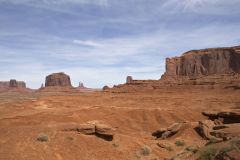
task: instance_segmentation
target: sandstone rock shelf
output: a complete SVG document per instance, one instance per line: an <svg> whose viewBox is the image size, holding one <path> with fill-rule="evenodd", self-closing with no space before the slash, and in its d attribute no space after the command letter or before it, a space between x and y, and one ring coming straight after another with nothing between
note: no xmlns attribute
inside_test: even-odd
<svg viewBox="0 0 240 160"><path fill-rule="evenodd" d="M162 77L166 79L176 77L183 77L195 79L198 78L205 76L215 75L228 74L240 73L240 47L231 47L227 48L214 48L199 50L195 50L189 51L183 54L180 57L166 58L166 71Z"/></svg>

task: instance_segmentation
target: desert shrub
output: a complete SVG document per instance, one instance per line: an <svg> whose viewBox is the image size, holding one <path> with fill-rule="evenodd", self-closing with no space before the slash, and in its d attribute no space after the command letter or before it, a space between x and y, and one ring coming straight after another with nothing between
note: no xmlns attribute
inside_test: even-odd
<svg viewBox="0 0 240 160"><path fill-rule="evenodd" d="M71 141L75 139L74 138L69 136L70 137L66 137L66 139Z"/></svg>
<svg viewBox="0 0 240 160"><path fill-rule="evenodd" d="M119 144L115 143L113 143L112 146L116 148L119 147Z"/></svg>
<svg viewBox="0 0 240 160"><path fill-rule="evenodd" d="M230 144L237 150L240 152L240 140L238 139L236 140L232 140Z"/></svg>
<svg viewBox="0 0 240 160"><path fill-rule="evenodd" d="M175 145L178 146L184 146L185 144L185 142L181 140L179 140L175 142Z"/></svg>
<svg viewBox="0 0 240 160"><path fill-rule="evenodd" d="M195 153L198 151L199 147L196 145L193 145L186 147L185 150L190 152Z"/></svg>
<svg viewBox="0 0 240 160"><path fill-rule="evenodd" d="M142 146L141 153L143 156L147 156L150 155L151 151L151 150L148 146L144 146L143 148Z"/></svg>
<svg viewBox="0 0 240 160"><path fill-rule="evenodd" d="M222 154L229 152L233 150L235 150L240 151L239 145L240 147L240 141L238 140L234 140L232 141L226 146L224 146L224 147L220 149L219 153Z"/></svg>
<svg viewBox="0 0 240 160"><path fill-rule="evenodd" d="M210 145L208 144L213 144L219 142L216 138L210 138L208 143L206 144Z"/></svg>
<svg viewBox="0 0 240 160"><path fill-rule="evenodd" d="M42 133L38 135L37 140L43 142L45 142L49 140L49 138L47 134Z"/></svg>
<svg viewBox="0 0 240 160"><path fill-rule="evenodd" d="M213 147L206 147L205 149L200 152L200 155L198 160L214 160L215 157L217 153L217 149Z"/></svg>
<svg viewBox="0 0 240 160"><path fill-rule="evenodd" d="M170 146L164 148L169 151L173 151L173 148Z"/></svg>

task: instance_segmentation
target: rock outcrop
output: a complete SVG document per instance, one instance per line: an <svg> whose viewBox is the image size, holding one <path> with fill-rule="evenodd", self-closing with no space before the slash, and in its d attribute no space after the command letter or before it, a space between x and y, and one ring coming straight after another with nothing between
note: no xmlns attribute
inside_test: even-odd
<svg viewBox="0 0 240 160"><path fill-rule="evenodd" d="M82 134L89 135L94 135L98 137L108 141L112 141L115 133L116 129L107 124L106 124L102 122L98 121L94 120L96 121L90 121L86 123L81 124L77 124L71 123L66 125L60 126L60 128L64 128L63 131L76 131Z"/></svg>
<svg viewBox="0 0 240 160"><path fill-rule="evenodd" d="M12 88L26 88L26 83L22 81L17 81L14 79L9 80L11 81L0 81L0 88L10 89L9 88L11 89Z"/></svg>
<svg viewBox="0 0 240 160"><path fill-rule="evenodd" d="M83 83L79 82L79 84L78 88L86 88Z"/></svg>
<svg viewBox="0 0 240 160"><path fill-rule="evenodd" d="M217 111L204 111L206 112L202 112L202 114L208 117L210 117L208 118L215 121L217 120L221 121L221 122L226 124L233 123L240 123L240 112L238 111L219 111L221 112Z"/></svg>
<svg viewBox="0 0 240 160"><path fill-rule="evenodd" d="M205 76L227 74L238 73L240 73L240 45L239 47L219 48L215 48L199 50L193 50L185 53L181 56L179 57L167 58L166 61L166 71L162 77L164 79L181 77L185 77L190 79L194 79Z"/></svg>
<svg viewBox="0 0 240 160"><path fill-rule="evenodd" d="M153 136L157 138L165 139L172 136L178 132L179 132L180 128L181 130L182 124L180 123L175 123L173 124L167 128L162 128L152 133L152 137Z"/></svg>
<svg viewBox="0 0 240 160"><path fill-rule="evenodd" d="M102 90L104 91L110 89L110 87L106 85L107 86L104 86Z"/></svg>
<svg viewBox="0 0 240 160"><path fill-rule="evenodd" d="M133 80L132 76L127 76L126 80L126 84L130 84L134 81Z"/></svg>
<svg viewBox="0 0 240 160"><path fill-rule="evenodd" d="M72 87L70 77L66 74L62 72L58 73L54 73L50 75L47 76L45 82L45 87Z"/></svg>

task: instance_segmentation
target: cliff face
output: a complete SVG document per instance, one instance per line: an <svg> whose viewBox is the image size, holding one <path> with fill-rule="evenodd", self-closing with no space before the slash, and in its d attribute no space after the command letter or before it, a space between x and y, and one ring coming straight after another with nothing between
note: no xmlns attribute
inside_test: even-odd
<svg viewBox="0 0 240 160"><path fill-rule="evenodd" d="M184 53L183 55L179 57L167 58L166 61L166 71L164 75L163 74L163 78L183 77L192 78L197 78L205 76L214 75L228 74L233 73L240 73L240 47L233 47L229 48L218 48L199 50L195 50Z"/></svg>
<svg viewBox="0 0 240 160"><path fill-rule="evenodd" d="M66 87L72 87L70 77L64 73L60 72L61 73L54 73L50 75L49 74L46 78L45 85L45 87L53 86L64 87L68 86Z"/></svg>

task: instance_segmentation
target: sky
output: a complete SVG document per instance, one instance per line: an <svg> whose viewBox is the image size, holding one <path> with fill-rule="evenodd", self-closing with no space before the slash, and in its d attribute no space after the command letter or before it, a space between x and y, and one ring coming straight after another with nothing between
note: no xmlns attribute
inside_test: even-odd
<svg viewBox="0 0 240 160"><path fill-rule="evenodd" d="M83 82L85 86L95 88L100 88L106 85L111 86L115 84L125 83L126 76L131 75L135 79L159 79L165 70L165 58L168 57L178 56L189 50L213 47L223 47L240 45L240 0L0 0L0 80L5 81L11 79L15 79L25 81L30 88L39 88L44 81L46 76L52 73L59 72L64 72L70 75L73 85L77 87L79 82Z"/></svg>

